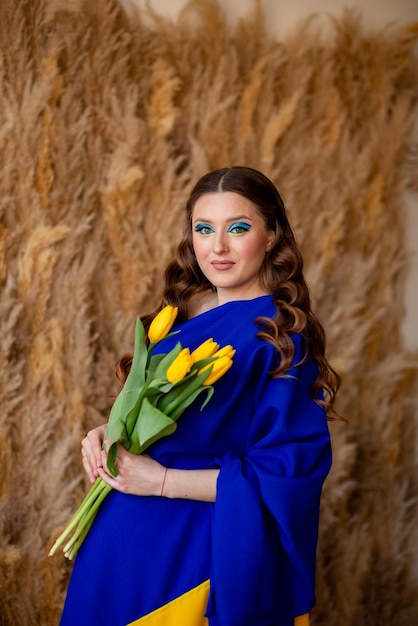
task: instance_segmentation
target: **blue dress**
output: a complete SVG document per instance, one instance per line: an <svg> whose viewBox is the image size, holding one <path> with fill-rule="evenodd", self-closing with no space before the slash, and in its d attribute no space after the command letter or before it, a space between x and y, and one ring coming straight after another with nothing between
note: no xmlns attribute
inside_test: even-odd
<svg viewBox="0 0 418 626"><path fill-rule="evenodd" d="M274 316L275 308L269 295L252 300L230 302L200 315L178 326L180 333L159 343L160 350L165 353L178 341L193 350L210 336L221 345L232 344L236 350L233 366L215 385L215 394L202 411L200 398L180 418L176 432L153 445L148 453L166 467L182 469L220 468L215 503L159 497L141 497L112 492L107 496L91 529L76 558L60 626L125 626L210 579L210 589L206 615L210 626L291 626L295 616L309 612L315 602L314 585L320 497L323 484L331 465L330 439L325 413L311 398L310 389L317 376L317 364L311 359L288 372L288 376L274 379L268 374L277 364L274 347L257 337L256 316ZM296 363L301 359L303 348L302 335L293 335Z"/></svg>

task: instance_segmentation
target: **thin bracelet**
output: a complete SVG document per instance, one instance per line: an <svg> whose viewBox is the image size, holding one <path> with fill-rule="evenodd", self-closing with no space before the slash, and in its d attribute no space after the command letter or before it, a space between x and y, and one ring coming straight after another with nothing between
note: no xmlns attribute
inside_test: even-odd
<svg viewBox="0 0 418 626"><path fill-rule="evenodd" d="M166 466L164 475L163 479L162 484L160 495L161 496L163 496L163 494L166 478L168 470L168 466L167 468Z"/></svg>

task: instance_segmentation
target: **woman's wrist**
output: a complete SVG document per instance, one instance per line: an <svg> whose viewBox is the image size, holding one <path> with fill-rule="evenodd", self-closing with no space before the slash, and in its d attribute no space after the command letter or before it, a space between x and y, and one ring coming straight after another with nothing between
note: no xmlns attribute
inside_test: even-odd
<svg viewBox="0 0 418 626"><path fill-rule="evenodd" d="M163 496L164 494L164 489L167 476L168 471L168 467L165 468L165 469L163 478L161 487L160 496Z"/></svg>
<svg viewBox="0 0 418 626"><path fill-rule="evenodd" d="M164 497L170 498L191 499L210 502L214 502L216 498L216 486L219 473L219 469L185 470L166 468L161 485L160 494Z"/></svg>

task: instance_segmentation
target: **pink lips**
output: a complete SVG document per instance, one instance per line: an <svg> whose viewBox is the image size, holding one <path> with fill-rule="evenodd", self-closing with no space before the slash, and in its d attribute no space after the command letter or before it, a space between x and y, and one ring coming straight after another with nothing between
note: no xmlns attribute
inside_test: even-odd
<svg viewBox="0 0 418 626"><path fill-rule="evenodd" d="M211 264L213 268L219 271L225 271L231 269L235 264L234 262L226 261L212 261Z"/></svg>

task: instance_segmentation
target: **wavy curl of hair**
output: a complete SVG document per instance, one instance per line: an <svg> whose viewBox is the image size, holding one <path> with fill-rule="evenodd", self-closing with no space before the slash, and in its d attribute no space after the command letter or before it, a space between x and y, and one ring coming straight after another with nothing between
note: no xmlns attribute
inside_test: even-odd
<svg viewBox="0 0 418 626"><path fill-rule="evenodd" d="M276 307L275 318L258 317L255 321L260 329L257 336L273 345L278 353L278 367L271 372L272 377L286 376L294 357L295 350L291 335L295 333L302 333L305 341L305 353L300 363L304 362L310 355L318 364L319 374L311 391L313 399L325 409L328 419L341 419L335 408L335 400L341 379L325 357L326 339L324 329L312 310L309 292L303 273L303 260L287 217L283 201L274 184L263 174L256 169L240 166L210 171L196 183L187 202L183 236L174 259L166 268L162 301L157 310L142 318L146 330L156 313L168 304L179 307L177 323L188 319L191 300L198 294L208 292L213 287L198 266L192 245L192 216L195 203L204 194L210 193L235 192L252 202L265 224L267 230L275 232L275 239L263 262L260 273L262 287L267 293L271 293ZM120 359L117 370L118 376L123 382L129 370L130 359L129 355Z"/></svg>

